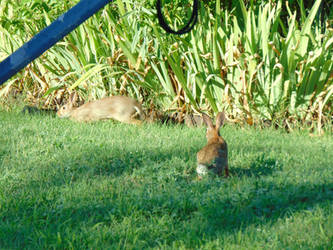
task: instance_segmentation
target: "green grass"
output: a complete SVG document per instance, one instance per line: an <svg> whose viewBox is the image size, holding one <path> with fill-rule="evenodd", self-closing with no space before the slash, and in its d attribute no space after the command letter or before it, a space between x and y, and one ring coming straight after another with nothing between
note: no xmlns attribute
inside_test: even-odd
<svg viewBox="0 0 333 250"><path fill-rule="evenodd" d="M47 115L25 115L15 111L10 112L0 111L0 249L140 249L144 248L183 249L302 249L332 249L333 229L333 140L331 135L312 138L300 131L290 134L277 130L240 129L227 124L221 131L229 146L231 179L219 178L197 181L195 173L195 154L205 143L204 128L188 128L180 126L165 126L153 124L137 127L109 121L87 124L81 124Z"/></svg>

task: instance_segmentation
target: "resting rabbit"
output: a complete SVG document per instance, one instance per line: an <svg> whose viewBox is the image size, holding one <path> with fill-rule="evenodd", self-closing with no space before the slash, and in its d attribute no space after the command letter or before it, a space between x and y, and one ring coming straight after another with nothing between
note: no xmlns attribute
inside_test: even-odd
<svg viewBox="0 0 333 250"><path fill-rule="evenodd" d="M226 177L230 176L229 175L228 166L228 155L227 144L225 140L220 136L219 129L223 124L225 117L224 113L220 112L217 116L216 121L216 125L215 127L211 119L208 115L204 114L202 115L204 121L207 126L206 136L207 140L207 145L202 148L197 154L197 166L196 170L199 178L200 179L209 173L212 173L221 176L224 169Z"/></svg>
<svg viewBox="0 0 333 250"><path fill-rule="evenodd" d="M142 120L144 119L144 115L141 104L135 100L129 97L123 96L116 96L106 97L102 99L86 103L81 106L77 108L74 107L76 96L72 94L68 102L59 109L57 113L58 117L63 118L69 118L81 122L96 121L106 119L113 119L122 122L132 124L141 124ZM140 120L135 117L138 115L140 116Z"/></svg>

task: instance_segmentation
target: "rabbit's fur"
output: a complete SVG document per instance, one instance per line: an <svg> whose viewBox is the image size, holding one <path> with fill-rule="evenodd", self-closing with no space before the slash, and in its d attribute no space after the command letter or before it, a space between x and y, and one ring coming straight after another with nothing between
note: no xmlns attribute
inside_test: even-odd
<svg viewBox="0 0 333 250"><path fill-rule="evenodd" d="M113 119L122 122L130 124L134 124L139 125L144 118L144 115L141 104L135 100L129 97L123 96L114 96L102 98L102 99L86 103L80 107L76 108L74 106L76 95L72 94L68 102L59 109L57 113L58 117L63 118L69 118L77 121L82 122L96 121L106 119ZM135 118L139 114L141 121Z"/></svg>
<svg viewBox="0 0 333 250"><path fill-rule="evenodd" d="M209 173L217 174L217 175L221 176L224 169L226 177L230 176L229 175L228 166L228 155L227 144L225 140L220 136L219 131L220 128L223 124L225 117L224 112L219 112L216 119L216 125L215 127L211 119L208 115L204 114L202 115L204 121L207 126L206 139L207 137L207 145L200 150L197 154L197 166L196 170L199 178L200 179Z"/></svg>

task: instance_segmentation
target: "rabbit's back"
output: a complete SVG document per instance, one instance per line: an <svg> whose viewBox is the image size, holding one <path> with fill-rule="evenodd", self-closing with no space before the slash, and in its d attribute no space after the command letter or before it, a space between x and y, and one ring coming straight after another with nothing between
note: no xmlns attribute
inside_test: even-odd
<svg viewBox="0 0 333 250"><path fill-rule="evenodd" d="M197 164L198 168L197 171L204 171L202 172L212 171L216 173L217 174L221 174L223 170L223 169L227 168L228 162L228 153L227 146L226 142L220 143L221 142L217 142L215 143L209 144L202 148L197 154Z"/></svg>
<svg viewBox="0 0 333 250"><path fill-rule="evenodd" d="M210 164L217 158L227 158L227 145L224 141L223 143L215 143L209 144L202 148L197 154L197 162L203 164Z"/></svg>
<svg viewBox="0 0 333 250"><path fill-rule="evenodd" d="M135 100L131 98L122 96L111 96L113 97L108 97L84 104L73 111L71 115L73 119L80 121L94 121L106 119L114 119L118 120L123 121L130 119L136 112L141 112L142 110L141 105Z"/></svg>

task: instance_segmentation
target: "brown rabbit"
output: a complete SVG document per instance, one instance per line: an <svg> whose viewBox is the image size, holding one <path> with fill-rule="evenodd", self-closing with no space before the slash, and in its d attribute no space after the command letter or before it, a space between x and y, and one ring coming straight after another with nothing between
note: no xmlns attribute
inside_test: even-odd
<svg viewBox="0 0 333 250"><path fill-rule="evenodd" d="M220 128L223 124L225 117L224 112L219 112L216 119L216 125L215 127L211 119L207 114L202 114L204 121L207 126L206 139L207 137L207 145L200 150L197 154L197 167L196 169L199 179L206 175L210 172L221 176L224 169L226 177L230 176L229 175L228 166L228 155L227 144L225 140L220 136L219 131Z"/></svg>
<svg viewBox="0 0 333 250"><path fill-rule="evenodd" d="M70 118L77 121L82 122L94 121L106 119L113 119L122 122L132 124L141 124L141 120L135 118L138 113L141 119L144 119L144 115L141 104L135 100L129 97L123 96L116 96L106 97L102 99L86 103L78 108L73 107L75 102L76 96L72 94L67 104L63 105L57 112L58 117L63 118Z"/></svg>

